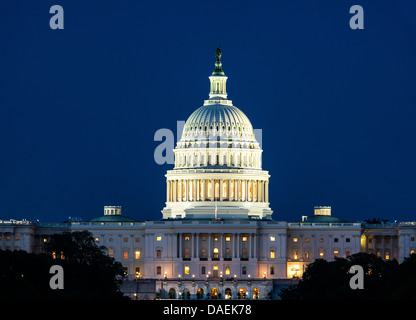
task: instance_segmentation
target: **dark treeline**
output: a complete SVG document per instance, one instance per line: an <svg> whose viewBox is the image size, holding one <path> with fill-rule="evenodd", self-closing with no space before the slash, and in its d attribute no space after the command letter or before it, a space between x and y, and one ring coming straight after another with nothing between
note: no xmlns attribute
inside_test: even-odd
<svg viewBox="0 0 416 320"><path fill-rule="evenodd" d="M321 259L317 259L307 267L299 283L281 291L280 296L282 300L323 300L346 299L362 300L371 299L379 300L388 299L416 299L416 255L412 254L400 264L396 260L386 261L373 254L359 253L346 258L340 258L331 262ZM350 268L354 265L358 265L362 267L364 272L363 289L352 289L350 286L350 280L356 273L349 273Z"/></svg>
<svg viewBox="0 0 416 320"><path fill-rule="evenodd" d="M103 247L97 246L91 234L86 231L76 232L53 235L50 242L45 245L44 252L40 254L29 253L25 251L0 250L0 300L10 299L123 299L122 294L119 290L119 279L123 272L122 265L106 254ZM53 290L50 286L50 281L54 274L49 272L52 265L59 265L63 267L64 275L63 280L64 288Z"/></svg>

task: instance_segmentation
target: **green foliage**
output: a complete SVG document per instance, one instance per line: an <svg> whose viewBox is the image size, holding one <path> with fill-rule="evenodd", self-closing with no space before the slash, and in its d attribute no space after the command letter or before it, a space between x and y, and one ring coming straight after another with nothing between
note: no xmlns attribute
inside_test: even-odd
<svg viewBox="0 0 416 320"><path fill-rule="evenodd" d="M359 300L378 299L376 300L389 299L416 299L416 255L412 255L400 264L395 260L389 261L385 261L373 254L359 253L351 256L346 259L341 258L331 262L321 259L316 260L308 266L298 284L282 290L279 297L283 300L336 300L340 299ZM349 284L351 277L355 275L348 272L353 265L359 265L363 267L364 273L364 289L351 289Z"/></svg>
<svg viewBox="0 0 416 320"><path fill-rule="evenodd" d="M119 283L117 279L123 275L123 266L105 253L105 247L98 247L89 231L76 232L52 235L50 242L45 246L43 254L34 254L23 251L0 251L0 299L110 299L123 299L122 294L119 290ZM62 265L64 272L64 290L52 290L49 286L49 282L52 276L49 272L51 265Z"/></svg>

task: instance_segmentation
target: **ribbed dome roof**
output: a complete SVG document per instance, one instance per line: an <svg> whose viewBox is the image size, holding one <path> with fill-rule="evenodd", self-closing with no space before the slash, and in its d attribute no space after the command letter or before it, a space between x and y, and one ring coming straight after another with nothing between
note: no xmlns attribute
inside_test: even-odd
<svg viewBox="0 0 416 320"><path fill-rule="evenodd" d="M235 138L239 139L243 138L247 141L251 141L255 142L254 130L247 116L239 109L233 105L219 104L209 104L201 107L194 111L189 117L185 124L181 141L195 140L195 138L201 137L212 136L212 131L215 135L227 135L231 138Z"/></svg>

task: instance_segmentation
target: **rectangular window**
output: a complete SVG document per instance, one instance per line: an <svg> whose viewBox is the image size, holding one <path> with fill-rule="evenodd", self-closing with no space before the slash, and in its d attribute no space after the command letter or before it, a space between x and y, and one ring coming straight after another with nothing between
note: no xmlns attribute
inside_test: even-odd
<svg viewBox="0 0 416 320"><path fill-rule="evenodd" d="M245 242L247 241L247 237L243 236L245 237L242 237L242 241Z"/></svg>
<svg viewBox="0 0 416 320"><path fill-rule="evenodd" d="M336 250L332 253L334 253L334 259L337 259L339 254L340 253Z"/></svg>
<svg viewBox="0 0 416 320"><path fill-rule="evenodd" d="M161 254L161 250L159 249L157 250L156 251L156 258L160 259L162 257Z"/></svg>
<svg viewBox="0 0 416 320"><path fill-rule="evenodd" d="M187 275L189 275L189 266L185 266L184 269L184 273Z"/></svg>
<svg viewBox="0 0 416 320"><path fill-rule="evenodd" d="M270 275L274 275L274 268L272 265L270 268Z"/></svg>
<svg viewBox="0 0 416 320"><path fill-rule="evenodd" d="M225 239L226 242L230 242L231 241L231 237L227 236Z"/></svg>
<svg viewBox="0 0 416 320"><path fill-rule="evenodd" d="M270 236L270 238L269 238L271 242L275 242L276 239L275 236Z"/></svg>
<svg viewBox="0 0 416 320"><path fill-rule="evenodd" d="M247 271L247 267L246 266L242 266L241 273L244 275L246 275Z"/></svg>
<svg viewBox="0 0 416 320"><path fill-rule="evenodd" d="M309 243L310 242L310 238L305 238L305 243Z"/></svg>
<svg viewBox="0 0 416 320"><path fill-rule="evenodd" d="M108 256L112 258L114 257L114 250L111 246L109 249L108 247Z"/></svg>
<svg viewBox="0 0 416 320"><path fill-rule="evenodd" d="M206 268L207 267L203 266L201 268L201 274L205 275L206 273Z"/></svg>
<svg viewBox="0 0 416 320"><path fill-rule="evenodd" d="M156 273L157 275L161 275L162 271L161 273L161 266L157 266L156 269Z"/></svg>
<svg viewBox="0 0 416 320"><path fill-rule="evenodd" d="M128 259L128 251L126 250L124 251L123 252L123 259Z"/></svg>
<svg viewBox="0 0 416 320"><path fill-rule="evenodd" d="M346 238L346 242L350 242L350 238Z"/></svg>
<svg viewBox="0 0 416 320"><path fill-rule="evenodd" d="M140 259L140 252L141 251L137 250L135 252L135 259L138 259L136 260Z"/></svg>
<svg viewBox="0 0 416 320"><path fill-rule="evenodd" d="M136 277L140 277L140 267L136 267L135 269L135 273Z"/></svg>
<svg viewBox="0 0 416 320"><path fill-rule="evenodd" d="M275 259L275 250L270 250L270 259Z"/></svg>
<svg viewBox="0 0 416 320"><path fill-rule="evenodd" d="M136 237L135 240L135 242L140 242L140 238L138 237Z"/></svg>
<svg viewBox="0 0 416 320"><path fill-rule="evenodd" d="M123 240L123 242L128 242L128 238L126 237L124 237Z"/></svg>
<svg viewBox="0 0 416 320"><path fill-rule="evenodd" d="M156 239L158 242L162 241L162 237L161 236L157 236Z"/></svg>
<svg viewBox="0 0 416 320"><path fill-rule="evenodd" d="M296 243L298 242L298 238L293 238L293 242Z"/></svg>
<svg viewBox="0 0 416 320"><path fill-rule="evenodd" d="M336 242L338 242L338 238L334 238L334 242L338 243Z"/></svg>

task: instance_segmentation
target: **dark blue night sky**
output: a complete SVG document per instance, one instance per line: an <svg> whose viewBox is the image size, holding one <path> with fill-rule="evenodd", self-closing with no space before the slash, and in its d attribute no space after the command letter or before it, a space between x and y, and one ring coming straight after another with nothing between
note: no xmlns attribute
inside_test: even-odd
<svg viewBox="0 0 416 320"><path fill-rule="evenodd" d="M153 138L159 128L167 128L176 133L176 121L183 121L209 97L209 76L214 68L216 47L221 44L223 69L228 77L228 98L250 118L255 129L262 129L263 169L270 172L270 200L274 220L298 221L302 215L312 215L315 205L330 205L334 215L352 222L374 218L404 221L416 221L416 1L328 1L159 1L68 1L14 1L0 2L0 218L39 220L45 222L60 222L75 216L86 220L102 215L104 205L122 205L124 215L141 221L161 219L166 196L165 172L173 165L158 165L154 160L154 150L160 143ZM351 30L349 8L356 3L364 7L364 30ZM59 3L64 9L64 30L51 30L49 7Z"/></svg>

